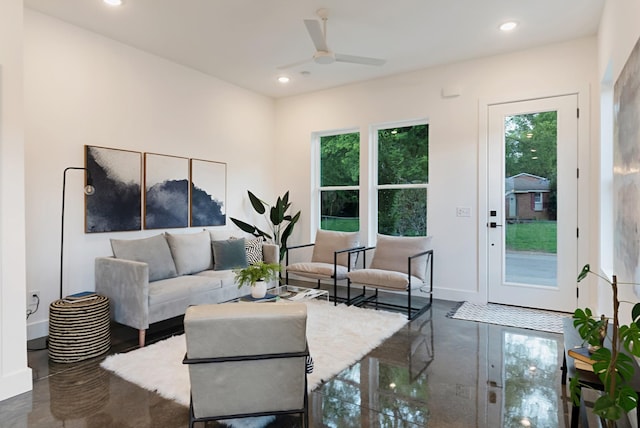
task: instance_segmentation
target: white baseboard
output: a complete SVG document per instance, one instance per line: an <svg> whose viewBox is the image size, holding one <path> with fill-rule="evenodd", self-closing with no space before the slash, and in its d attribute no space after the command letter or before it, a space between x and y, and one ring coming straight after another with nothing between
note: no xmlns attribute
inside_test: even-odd
<svg viewBox="0 0 640 428"><path fill-rule="evenodd" d="M32 390L32 370L28 366L23 369L5 376L0 377L0 401L7 399Z"/></svg>
<svg viewBox="0 0 640 428"><path fill-rule="evenodd" d="M41 321L35 322L27 325L27 340L30 340L39 338L44 337L48 335L48 320L43 320Z"/></svg>

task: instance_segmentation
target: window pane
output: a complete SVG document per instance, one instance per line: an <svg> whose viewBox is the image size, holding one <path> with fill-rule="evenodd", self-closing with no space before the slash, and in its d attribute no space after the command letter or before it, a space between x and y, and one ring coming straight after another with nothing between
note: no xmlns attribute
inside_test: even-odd
<svg viewBox="0 0 640 428"><path fill-rule="evenodd" d="M378 232L385 235L404 236L426 236L427 206L427 190L422 188L420 189L386 189L378 191Z"/></svg>
<svg viewBox="0 0 640 428"><path fill-rule="evenodd" d="M321 229L325 230L344 231L359 231L359 199L357 190L343 190L339 191L321 191Z"/></svg>
<svg viewBox="0 0 640 428"><path fill-rule="evenodd" d="M378 130L378 184L409 184L428 183L428 124Z"/></svg>
<svg viewBox="0 0 640 428"><path fill-rule="evenodd" d="M346 186L359 184L359 133L344 134L320 137L320 168L321 172L320 183L320 187L329 186Z"/></svg>

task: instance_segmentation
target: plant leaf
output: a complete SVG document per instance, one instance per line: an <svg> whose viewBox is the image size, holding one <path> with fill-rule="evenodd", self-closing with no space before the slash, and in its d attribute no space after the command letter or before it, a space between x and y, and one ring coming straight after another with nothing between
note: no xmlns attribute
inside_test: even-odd
<svg viewBox="0 0 640 428"><path fill-rule="evenodd" d="M252 234L255 234L257 228L254 226L242 221L235 218L230 218L233 223L238 227L245 232Z"/></svg>
<svg viewBox="0 0 640 428"><path fill-rule="evenodd" d="M639 328L640 326L640 303L637 303L633 306L632 311L632 320Z"/></svg>
<svg viewBox="0 0 640 428"><path fill-rule="evenodd" d="M619 393L619 399L618 401L621 408L626 412L628 412L637 407L638 401L638 396L636 392L630 386L626 385L621 387Z"/></svg>
<svg viewBox="0 0 640 428"><path fill-rule="evenodd" d="M590 266L591 265L587 264L582 268L582 270L578 276L577 278L577 282L580 282L587 276L590 271Z"/></svg>
<svg viewBox="0 0 640 428"><path fill-rule="evenodd" d="M265 204L250 191L247 191L251 204L255 211L259 214L263 214L267 211L266 210Z"/></svg>
<svg viewBox="0 0 640 428"><path fill-rule="evenodd" d="M611 420L616 420L620 418L623 413L623 409L617 405L615 401L610 398L608 394L604 394L597 399L594 403L593 410L594 414L598 415L606 419Z"/></svg>
<svg viewBox="0 0 640 428"><path fill-rule="evenodd" d="M637 324L633 323L628 326L622 324L619 328L620 341L622 342L626 350L630 353L635 356L640 357L640 328Z"/></svg>

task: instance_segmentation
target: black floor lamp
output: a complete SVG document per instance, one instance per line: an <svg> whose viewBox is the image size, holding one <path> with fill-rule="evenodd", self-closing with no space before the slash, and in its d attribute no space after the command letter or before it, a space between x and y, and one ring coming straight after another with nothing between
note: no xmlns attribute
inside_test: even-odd
<svg viewBox="0 0 640 428"><path fill-rule="evenodd" d="M82 170L86 171L86 184L84 188L84 193L89 196L93 195L95 192L95 187L93 186L93 182L90 171L86 168L82 167L68 167L64 169L63 176L62 201L61 218L61 229L60 252L60 299L63 299L63 261L64 255L63 251L64 243L64 224L65 206L66 176L68 170Z"/></svg>

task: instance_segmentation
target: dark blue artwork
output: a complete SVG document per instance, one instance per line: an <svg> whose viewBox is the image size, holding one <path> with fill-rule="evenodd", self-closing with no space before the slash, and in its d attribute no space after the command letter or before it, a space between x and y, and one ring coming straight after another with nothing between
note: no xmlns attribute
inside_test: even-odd
<svg viewBox="0 0 640 428"><path fill-rule="evenodd" d="M179 228L188 226L188 180L185 179L181 180L173 180L165 181L147 188L146 194L145 211L145 228L149 229L168 228Z"/></svg>
<svg viewBox="0 0 640 428"><path fill-rule="evenodd" d="M145 153L145 216L144 225L146 229L175 228L181 228L188 227L189 217L188 213L189 201L189 160L185 158L149 153Z"/></svg>
<svg viewBox="0 0 640 428"><path fill-rule="evenodd" d="M208 194L205 190L198 187L192 183L192 203L191 208L192 210L191 227L208 226L220 226L226 224L226 216L222 211L223 207L223 203L215 199L212 195Z"/></svg>
<svg viewBox="0 0 640 428"><path fill-rule="evenodd" d="M91 196L85 197L85 208L86 212L85 229L86 233L141 230L141 153L93 146L85 146L86 167L90 172L96 192Z"/></svg>
<svg viewBox="0 0 640 428"><path fill-rule="evenodd" d="M195 159L191 159L191 227L214 226L221 226L226 224L225 202L226 186L226 163L215 162Z"/></svg>

